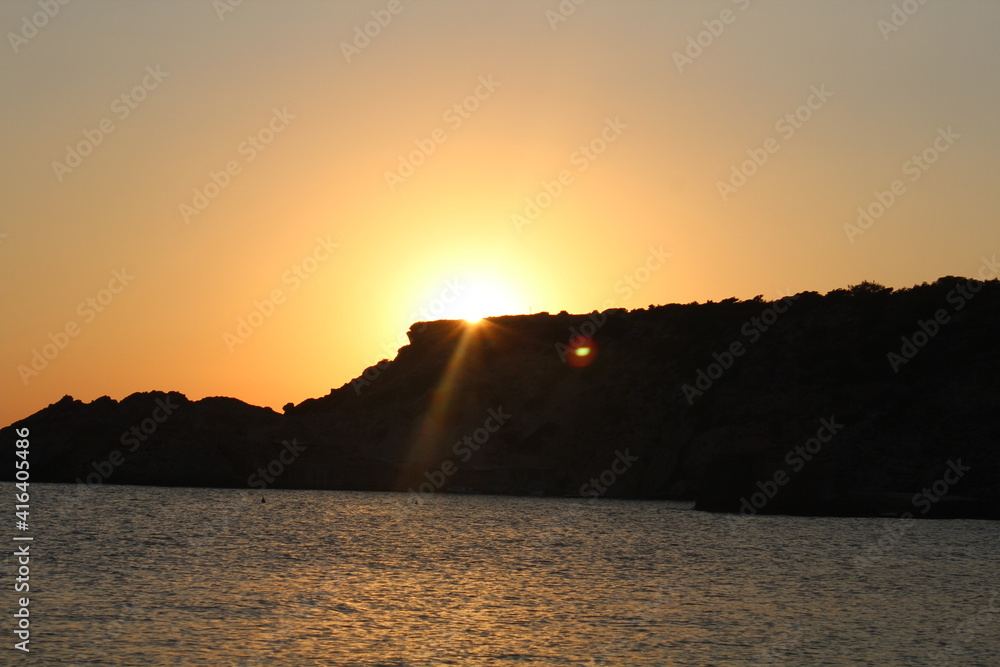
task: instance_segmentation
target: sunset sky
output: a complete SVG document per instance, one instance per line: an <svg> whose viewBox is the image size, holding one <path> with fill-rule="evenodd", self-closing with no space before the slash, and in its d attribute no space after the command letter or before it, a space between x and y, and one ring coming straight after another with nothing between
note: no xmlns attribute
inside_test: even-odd
<svg viewBox="0 0 1000 667"><path fill-rule="evenodd" d="M0 85L3 91L0 266L4 320L2 425L24 417L68 394L86 401L156 389L181 391L192 399L222 394L273 408L329 392L405 344L405 331L416 320L565 310L573 312L815 290L821 292L869 279L899 288L947 275L971 275L1000 249L996 196L1000 95L1000 3L989 1L692 1L564 0L319 2L265 0L109 1L7 0L0 5Z"/></svg>

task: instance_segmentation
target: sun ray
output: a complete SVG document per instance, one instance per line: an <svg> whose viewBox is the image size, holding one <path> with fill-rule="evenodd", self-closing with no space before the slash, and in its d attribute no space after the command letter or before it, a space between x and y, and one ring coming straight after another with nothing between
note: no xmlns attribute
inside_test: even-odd
<svg viewBox="0 0 1000 667"><path fill-rule="evenodd" d="M460 332L453 351L435 388L423 418L416 429L406 459L407 463L420 462L428 462L436 447L440 445L445 432L445 427L454 410L455 387L465 364L469 348L476 333L476 327L463 326ZM396 489L402 491L401 480L397 480Z"/></svg>
<svg viewBox="0 0 1000 667"><path fill-rule="evenodd" d="M481 372L488 361L478 356L490 347L489 341L503 339L507 345L527 341L522 334L511 330L491 318L484 318L473 326L459 320L450 322L455 326L450 335L458 338L431 396L423 416L415 427L404 459L407 464L418 464L436 467L453 454L451 436L458 437L462 434L449 433L451 426L460 421L462 408L481 409L484 417L490 405L475 403L476 399L462 384L467 375ZM418 491L421 484L428 481L422 476L425 470L418 471L419 482L409 484L406 478L413 470L408 466L401 469L392 488L398 491ZM459 399L467 399L461 404Z"/></svg>

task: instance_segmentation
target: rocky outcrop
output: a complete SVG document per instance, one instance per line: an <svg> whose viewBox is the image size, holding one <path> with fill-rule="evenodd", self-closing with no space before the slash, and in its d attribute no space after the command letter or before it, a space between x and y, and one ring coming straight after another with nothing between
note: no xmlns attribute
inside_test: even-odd
<svg viewBox="0 0 1000 667"><path fill-rule="evenodd" d="M33 481L244 487L319 488L694 499L698 508L725 512L1000 518L1000 394L996 390L1000 359L1000 283L950 277L898 292L867 283L824 295L807 292L773 302L755 300L651 307L645 310L490 318L475 327L459 320L416 323L395 360L381 362L327 396L285 406L284 414L221 397L192 401L177 393L135 394L117 402L105 397L86 404L68 397L0 432L0 447L12 448L14 426L31 429ZM0 472L10 480L13 466Z"/></svg>

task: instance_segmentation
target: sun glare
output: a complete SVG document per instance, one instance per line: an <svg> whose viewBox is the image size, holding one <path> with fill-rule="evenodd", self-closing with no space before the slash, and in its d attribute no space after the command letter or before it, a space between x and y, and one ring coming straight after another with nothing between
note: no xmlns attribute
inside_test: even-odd
<svg viewBox="0 0 1000 667"><path fill-rule="evenodd" d="M524 313L524 306L511 290L493 281L485 280L469 280L467 289L462 293L449 310L449 316L456 319L463 319L470 323L477 323L485 317Z"/></svg>

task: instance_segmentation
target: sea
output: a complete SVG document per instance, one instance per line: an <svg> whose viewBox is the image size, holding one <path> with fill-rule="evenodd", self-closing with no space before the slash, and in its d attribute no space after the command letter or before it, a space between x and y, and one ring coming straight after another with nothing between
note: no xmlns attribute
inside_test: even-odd
<svg viewBox="0 0 1000 667"><path fill-rule="evenodd" d="M11 542L4 559L3 664L150 665L538 666L561 665L1000 665L1000 521L736 516L694 511L689 502L325 491L247 490L32 484L28 531L8 530L8 535L32 536L31 542ZM14 649L19 597L29 596L30 654ZM14 549L30 544L29 592L13 592L19 566ZM14 484L5 482L0 488L14 512Z"/></svg>

